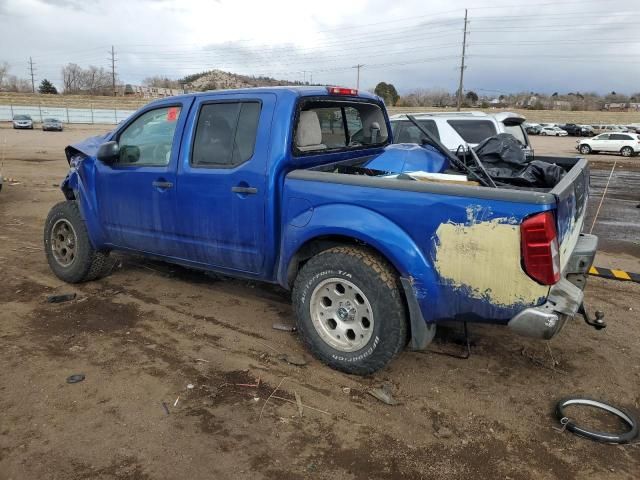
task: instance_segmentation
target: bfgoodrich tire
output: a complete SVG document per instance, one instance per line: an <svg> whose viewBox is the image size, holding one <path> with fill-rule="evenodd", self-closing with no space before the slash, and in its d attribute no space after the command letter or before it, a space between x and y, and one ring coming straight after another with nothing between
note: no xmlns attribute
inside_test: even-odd
<svg viewBox="0 0 640 480"><path fill-rule="evenodd" d="M91 244L84 221L81 216L77 202L73 201L65 201L57 204L51 209L45 222L44 235L44 248L48 263L54 274L63 281L71 283L78 283L93 280L107 274L113 265L108 253L96 251Z"/></svg>
<svg viewBox="0 0 640 480"><path fill-rule="evenodd" d="M344 246L323 251L308 261L297 275L293 291L293 302L297 317L298 327L302 340L315 356L330 367L351 374L366 375L383 368L402 350L407 340L407 315L398 277L392 267L375 253L363 248Z"/></svg>

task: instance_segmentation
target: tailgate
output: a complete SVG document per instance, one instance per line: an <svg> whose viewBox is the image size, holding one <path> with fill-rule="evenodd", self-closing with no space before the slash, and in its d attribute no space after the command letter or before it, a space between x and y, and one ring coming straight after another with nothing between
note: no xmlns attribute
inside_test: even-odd
<svg viewBox="0 0 640 480"><path fill-rule="evenodd" d="M588 198L589 182L589 169L587 160L580 157L560 182L551 192L557 199L556 219L560 252L561 271L564 271L568 261L579 240L583 226Z"/></svg>

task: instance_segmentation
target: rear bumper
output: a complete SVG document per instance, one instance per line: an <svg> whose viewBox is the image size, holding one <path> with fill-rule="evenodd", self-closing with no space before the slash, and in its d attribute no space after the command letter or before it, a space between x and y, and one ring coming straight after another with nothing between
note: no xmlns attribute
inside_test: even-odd
<svg viewBox="0 0 640 480"><path fill-rule="evenodd" d="M593 262L597 248L598 239L595 235L582 234L565 268L562 279L556 284L551 287L547 300L543 305L526 309L515 316L508 322L508 326L516 333L526 336L543 339L550 339L561 330L568 318L572 317L578 312L583 300L587 273Z"/></svg>

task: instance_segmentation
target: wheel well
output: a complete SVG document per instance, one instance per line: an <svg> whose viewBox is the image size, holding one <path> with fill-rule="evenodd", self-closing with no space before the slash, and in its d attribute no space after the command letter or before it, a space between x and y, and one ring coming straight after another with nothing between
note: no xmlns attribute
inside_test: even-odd
<svg viewBox="0 0 640 480"><path fill-rule="evenodd" d="M319 253L337 246L358 246L366 249L374 253L387 262L394 270L400 278L400 274L393 262L377 249L363 241L352 237L340 235L331 235L313 238L302 245L290 260L287 271L287 284L291 287L299 271L308 260Z"/></svg>

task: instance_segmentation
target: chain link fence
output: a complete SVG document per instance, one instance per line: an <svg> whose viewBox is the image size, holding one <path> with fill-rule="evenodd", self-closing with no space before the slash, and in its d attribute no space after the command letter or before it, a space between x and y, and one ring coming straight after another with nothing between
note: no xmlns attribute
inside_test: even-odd
<svg viewBox="0 0 640 480"><path fill-rule="evenodd" d="M46 118L55 118L67 124L117 124L127 118L137 110L134 109L120 109L114 106L95 106L91 104L86 108L80 108L65 106L55 106L39 104L37 105L24 105L0 104L0 121L11 121L15 115L29 115L34 122L40 123Z"/></svg>

